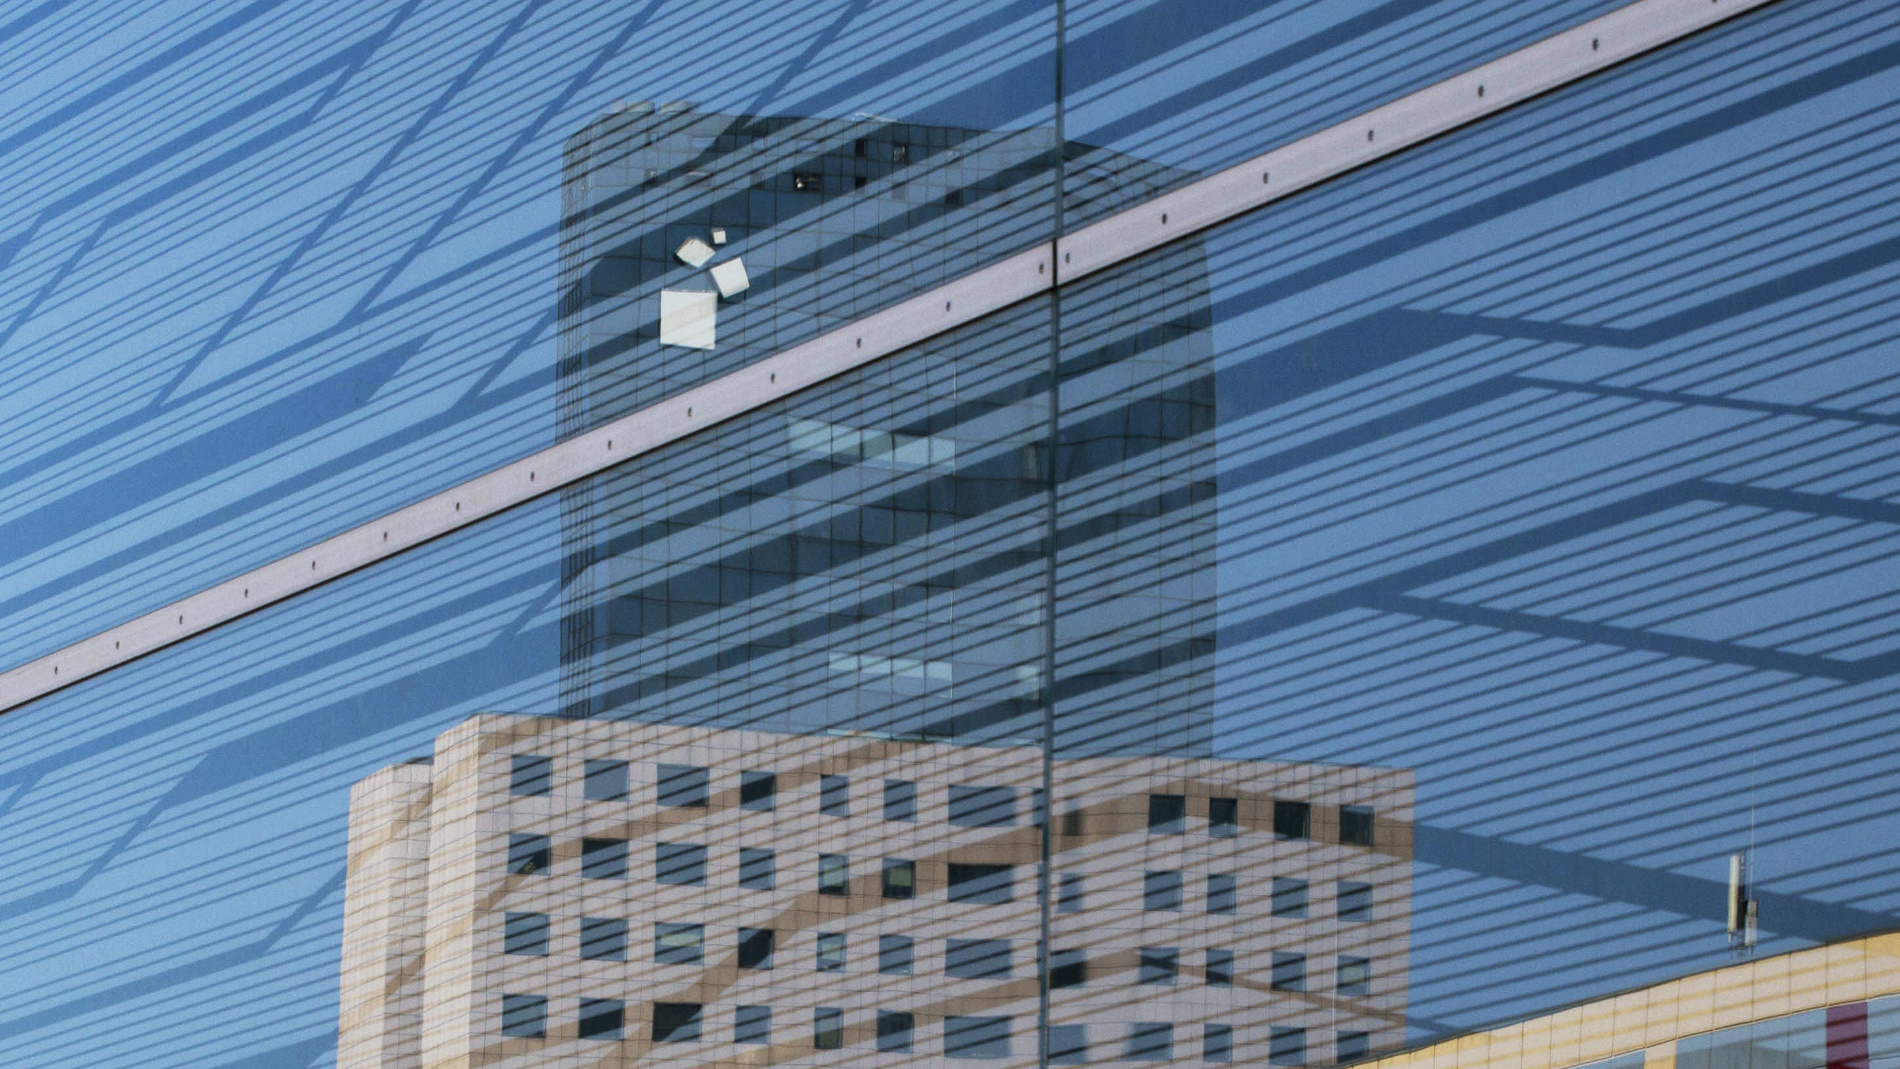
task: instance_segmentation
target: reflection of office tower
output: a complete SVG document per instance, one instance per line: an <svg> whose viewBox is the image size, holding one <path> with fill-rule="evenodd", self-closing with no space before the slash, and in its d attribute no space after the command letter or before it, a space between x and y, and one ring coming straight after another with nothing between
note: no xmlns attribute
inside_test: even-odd
<svg viewBox="0 0 1900 1069"><path fill-rule="evenodd" d="M339 1067L885 1063L940 1057L1018 1067L1038 1064L1038 912L1042 763L1039 751L838 736L788 736L672 725L478 716L438 738L432 765L399 765L364 780L352 797ZM1064 793L1051 835L1061 865L1053 890L1049 1012L1052 1063L1146 1060L1320 1062L1402 1036L1409 915L1411 775L1395 770L1125 756L1056 762Z"/></svg>
<svg viewBox="0 0 1900 1069"><path fill-rule="evenodd" d="M1092 289L1068 317L1055 392L1048 305L1033 302L886 360L878 386L839 406L776 405L698 470L616 469L564 494L563 704L568 714L796 730L879 730L984 744L1039 737L1051 701L1073 707L1056 725L1061 753L1210 754L1213 521L1210 316L1202 244L1189 240ZM747 118L636 104L599 118L569 140L565 165L559 429L571 434L725 373L1050 236L1056 147L1048 131L987 132L886 122ZM1179 178L1167 168L1073 145L1063 147L1071 193L1111 207L1144 199ZM704 311L708 334L662 336L679 301ZM742 264L746 288L728 294L717 272ZM1047 679L1050 612L1058 651L1053 689Z"/></svg>

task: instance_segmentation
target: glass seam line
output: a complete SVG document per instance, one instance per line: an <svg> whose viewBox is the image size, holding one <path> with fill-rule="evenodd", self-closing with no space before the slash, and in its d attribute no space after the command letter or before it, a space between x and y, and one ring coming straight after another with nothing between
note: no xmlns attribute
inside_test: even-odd
<svg viewBox="0 0 1900 1069"><path fill-rule="evenodd" d="M143 615L0 673L0 713L340 577L1044 292L1125 261L1697 32L1774 0L1638 0L1617 10L1542 40L1022 252L840 328Z"/></svg>

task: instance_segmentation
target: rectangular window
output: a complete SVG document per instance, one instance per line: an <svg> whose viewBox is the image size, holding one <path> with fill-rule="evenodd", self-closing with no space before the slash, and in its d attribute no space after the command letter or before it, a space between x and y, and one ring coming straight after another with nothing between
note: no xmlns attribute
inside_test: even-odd
<svg viewBox="0 0 1900 1069"><path fill-rule="evenodd" d="M742 809L754 811L772 811L776 809L776 774L771 772L747 771L741 773L740 802Z"/></svg>
<svg viewBox="0 0 1900 1069"><path fill-rule="evenodd" d="M629 845L627 840L604 838L583 838L582 843L582 857L581 872L583 877L598 879L626 879L628 872L628 859Z"/></svg>
<svg viewBox="0 0 1900 1069"><path fill-rule="evenodd" d="M589 801L620 801L629 798L629 763L621 760L590 760L585 761L583 782L585 799Z"/></svg>
<svg viewBox="0 0 1900 1069"><path fill-rule="evenodd" d="M1236 912L1237 904L1237 879L1234 875L1212 874L1207 877L1206 907L1208 912L1214 914L1232 914Z"/></svg>
<svg viewBox="0 0 1900 1069"><path fill-rule="evenodd" d="M1016 819L1016 792L1012 787L953 785L949 787L948 804L948 820L952 825L964 827L990 827L1015 825Z"/></svg>
<svg viewBox="0 0 1900 1069"><path fill-rule="evenodd" d="M655 880L663 884L701 886L705 883L706 848L699 844L655 843Z"/></svg>
<svg viewBox="0 0 1900 1069"><path fill-rule="evenodd" d="M701 1036L702 1004L693 1003L655 1002L653 1008L652 1041L657 1042L697 1042Z"/></svg>
<svg viewBox="0 0 1900 1069"><path fill-rule="evenodd" d="M1224 1024L1205 1024L1203 1028L1203 1061L1211 1063L1227 1063L1232 1061L1232 1027Z"/></svg>
<svg viewBox="0 0 1900 1069"><path fill-rule="evenodd" d="M656 922L654 926L653 961L662 964L701 964L704 959L703 951L704 933L703 924Z"/></svg>
<svg viewBox="0 0 1900 1069"><path fill-rule="evenodd" d="M1371 963L1369 958L1342 955L1337 959L1336 978L1336 990L1338 994L1352 996L1366 996L1371 994Z"/></svg>
<svg viewBox="0 0 1900 1069"><path fill-rule="evenodd" d="M1185 832L1186 799L1184 795L1172 794L1150 794L1148 798L1148 829L1151 834L1181 834Z"/></svg>
<svg viewBox="0 0 1900 1069"><path fill-rule="evenodd" d="M1336 1046L1336 1057L1338 1062L1343 1063L1365 1058L1370 1052L1369 1033L1362 1031L1341 1031L1337 1033Z"/></svg>
<svg viewBox="0 0 1900 1069"><path fill-rule="evenodd" d="M1057 899L1057 911L1061 913L1080 913L1084 907L1084 877L1080 874L1062 874L1059 881Z"/></svg>
<svg viewBox="0 0 1900 1069"><path fill-rule="evenodd" d="M775 888L775 854L773 850L754 848L740 848L739 883L742 888L757 890L771 890Z"/></svg>
<svg viewBox="0 0 1900 1069"><path fill-rule="evenodd" d="M1309 803L1288 801L1275 801L1273 808L1274 829L1276 836L1282 839L1309 839L1311 832L1311 807Z"/></svg>
<svg viewBox="0 0 1900 1069"><path fill-rule="evenodd" d="M1369 922L1373 917L1373 885L1361 882L1341 881L1336 885L1337 915L1339 920L1350 922Z"/></svg>
<svg viewBox="0 0 1900 1069"><path fill-rule="evenodd" d="M846 936L841 933L828 933L822 932L817 934L816 971L844 971L846 956Z"/></svg>
<svg viewBox="0 0 1900 1069"><path fill-rule="evenodd" d="M527 912L506 912L504 927L504 953L512 955L546 956L548 952L549 928L549 919L546 914Z"/></svg>
<svg viewBox="0 0 1900 1069"><path fill-rule="evenodd" d="M1233 950L1215 947L1207 952L1207 987L1233 987Z"/></svg>
<svg viewBox="0 0 1900 1069"><path fill-rule="evenodd" d="M842 855L820 854L818 864L818 893L829 895L847 895L849 879L848 858Z"/></svg>
<svg viewBox="0 0 1900 1069"><path fill-rule="evenodd" d="M908 1052L912 1051L913 1017L911 1013L879 1010L876 1017L876 1047L880 1052Z"/></svg>
<svg viewBox="0 0 1900 1069"><path fill-rule="evenodd" d="M1303 953L1277 951L1272 953L1270 986L1273 990L1301 992L1306 990L1306 957Z"/></svg>
<svg viewBox="0 0 1900 1069"><path fill-rule="evenodd" d="M1010 902L1013 896L1013 878L1012 867L1008 865L951 863L948 867L948 897L949 901L982 904L996 904Z"/></svg>
<svg viewBox="0 0 1900 1069"><path fill-rule="evenodd" d="M551 862L551 842L548 835L513 833L509 837L507 864L507 873L513 875L529 875L547 872Z"/></svg>
<svg viewBox="0 0 1900 1069"><path fill-rule="evenodd" d="M1053 1024L1048 1027L1049 1045L1049 1059L1050 1064L1077 1065L1087 1063L1086 1026L1078 1024Z"/></svg>
<svg viewBox="0 0 1900 1069"><path fill-rule="evenodd" d="M1370 847L1374 845L1374 812L1371 807L1361 806L1342 806L1340 812L1340 840L1342 844Z"/></svg>
<svg viewBox="0 0 1900 1069"><path fill-rule="evenodd" d="M624 1005L622 1001L609 999L581 998L578 1025L578 1038L585 1039L618 1040L623 1037Z"/></svg>
<svg viewBox="0 0 1900 1069"><path fill-rule="evenodd" d="M916 820L917 807L916 800L916 787L914 782L902 780L884 780L883 814L885 821L912 822Z"/></svg>
<svg viewBox="0 0 1900 1069"><path fill-rule="evenodd" d="M879 939L878 962L878 973L889 975L911 975L913 971L914 955L914 943L910 937L898 935L881 935Z"/></svg>
<svg viewBox="0 0 1900 1069"><path fill-rule="evenodd" d="M501 1019L501 1032L503 1036L523 1038L546 1038L547 1000L545 996L504 994L502 998Z"/></svg>
<svg viewBox="0 0 1900 1069"><path fill-rule="evenodd" d="M1010 1056L1010 1018L1005 1016L947 1016L944 1021L944 1053L946 1057L970 1059L1001 1059Z"/></svg>
<svg viewBox="0 0 1900 1069"><path fill-rule="evenodd" d="M1238 833L1238 812L1237 799L1231 798L1214 797L1209 799L1209 834L1213 837L1235 837Z"/></svg>
<svg viewBox="0 0 1900 1069"><path fill-rule="evenodd" d="M1205 983L1211 987L1231 987L1233 983L1234 967L1234 952L1228 949L1214 948L1206 951Z"/></svg>
<svg viewBox="0 0 1900 1069"><path fill-rule="evenodd" d="M628 925L624 919L583 917L580 923L580 953L583 960L626 961Z"/></svg>
<svg viewBox="0 0 1900 1069"><path fill-rule="evenodd" d="M741 969L766 970L773 968L774 930L742 927L739 931L737 954L737 967Z"/></svg>
<svg viewBox="0 0 1900 1069"><path fill-rule="evenodd" d="M1054 988L1069 988L1085 986L1086 980L1086 957L1082 950L1067 949L1053 951L1050 956L1049 971L1049 987Z"/></svg>
<svg viewBox="0 0 1900 1069"><path fill-rule="evenodd" d="M1130 1025L1128 1036L1124 1049L1124 1060L1139 1061L1171 1061L1173 1028L1172 1023L1158 1022L1135 1022Z"/></svg>
<svg viewBox="0 0 1900 1069"><path fill-rule="evenodd" d="M518 796L544 796L550 794L552 783L552 759L546 756L532 755L512 755L511 763L510 794Z"/></svg>
<svg viewBox="0 0 1900 1069"><path fill-rule="evenodd" d="M983 939L953 939L946 940L945 953L945 975L958 978L977 979L1005 979L1011 975L1011 946L1009 940Z"/></svg>
<svg viewBox="0 0 1900 1069"><path fill-rule="evenodd" d="M1308 913L1308 885L1306 880L1286 877L1274 877L1272 885L1271 912L1273 916L1292 917L1306 917Z"/></svg>
<svg viewBox="0 0 1900 1069"><path fill-rule="evenodd" d="M830 1007L816 1007L814 1011L814 1026L813 1041L815 1050L832 1050L841 1049L843 1045L843 1015L841 1009Z"/></svg>
<svg viewBox="0 0 1900 1069"><path fill-rule="evenodd" d="M707 807L709 803L709 773L705 767L662 763L658 767L656 787L658 805L665 807Z"/></svg>
<svg viewBox="0 0 1900 1069"><path fill-rule="evenodd" d="M735 1011L733 1040L737 1044L769 1044L771 1028L771 1007L740 1005Z"/></svg>
<svg viewBox="0 0 1900 1069"><path fill-rule="evenodd" d="M1176 982L1179 963L1179 949L1172 947L1140 948L1137 984L1171 986Z"/></svg>
<svg viewBox="0 0 1900 1069"><path fill-rule="evenodd" d="M842 817L849 815L849 779L841 775L823 775L821 779L820 810L824 815Z"/></svg>
<svg viewBox="0 0 1900 1069"><path fill-rule="evenodd" d="M1303 1065L1306 1061L1306 1040L1305 1029L1292 1027L1275 1027L1270 1029L1269 1042L1269 1063L1277 1065Z"/></svg>
<svg viewBox="0 0 1900 1069"><path fill-rule="evenodd" d="M1149 871L1144 874L1144 911L1177 911L1181 909L1182 893L1182 874L1175 871Z"/></svg>
<svg viewBox="0 0 1900 1069"><path fill-rule="evenodd" d="M914 861L888 858L883 860L882 871L882 896L886 899L910 899L914 897L916 878Z"/></svg>

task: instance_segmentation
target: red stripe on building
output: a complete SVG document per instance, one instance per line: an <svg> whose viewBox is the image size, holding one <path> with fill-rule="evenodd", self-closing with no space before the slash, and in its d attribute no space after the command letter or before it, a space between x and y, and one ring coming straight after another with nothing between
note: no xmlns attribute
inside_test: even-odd
<svg viewBox="0 0 1900 1069"><path fill-rule="evenodd" d="M1863 1001L1828 1008L1826 1012L1826 1069L1868 1069L1869 1063L1867 1008Z"/></svg>

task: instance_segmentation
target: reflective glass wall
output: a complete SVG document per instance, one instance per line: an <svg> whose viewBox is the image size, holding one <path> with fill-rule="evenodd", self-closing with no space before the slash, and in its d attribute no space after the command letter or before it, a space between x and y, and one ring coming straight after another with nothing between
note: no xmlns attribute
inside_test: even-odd
<svg viewBox="0 0 1900 1069"><path fill-rule="evenodd" d="M1736 964L1890 930L1898 16L1869 0L1782 1L742 414L420 547L0 715L0 811L17 862L1 878L0 1034L18 1065L1344 1064ZM23 10L0 28L2 69L22 107L3 135L9 666L535 450L722 376L1249 156L1615 8L1615 4L550 5ZM1862 1009L1857 1058L1841 1061L1847 999L1747 1005L1779 1068L1892 1056ZM1755 946L1729 931L1731 858L1745 863ZM1727 1049L1717 1029L1666 1037L1682 1052Z"/></svg>

